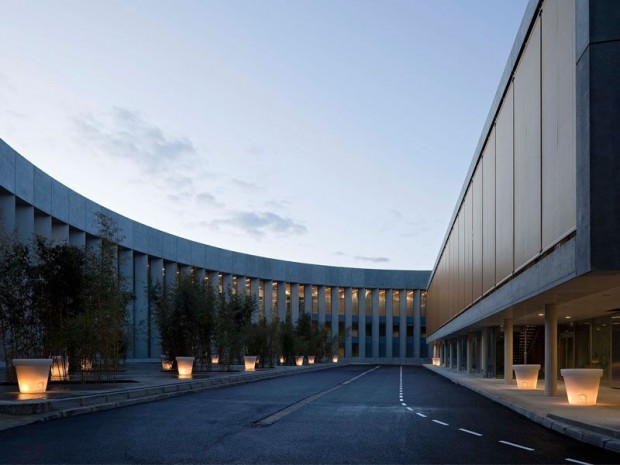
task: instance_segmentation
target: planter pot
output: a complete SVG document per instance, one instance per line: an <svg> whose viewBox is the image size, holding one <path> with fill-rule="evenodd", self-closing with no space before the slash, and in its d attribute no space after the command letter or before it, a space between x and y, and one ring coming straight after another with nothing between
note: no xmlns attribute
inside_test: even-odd
<svg viewBox="0 0 620 465"><path fill-rule="evenodd" d="M177 356L176 359L177 363L177 367L178 373L180 378L187 378L191 377L193 368L193 364L196 357L189 357Z"/></svg>
<svg viewBox="0 0 620 465"><path fill-rule="evenodd" d="M173 362L168 356L164 355L160 356L161 362L161 367L162 371L171 371L173 367Z"/></svg>
<svg viewBox="0 0 620 465"><path fill-rule="evenodd" d="M603 374L603 369L562 369L561 374L564 379L569 405L595 405L597 400L600 380Z"/></svg>
<svg viewBox="0 0 620 465"><path fill-rule="evenodd" d="M211 363L214 365L218 365L219 363L219 355L216 354L211 356Z"/></svg>
<svg viewBox="0 0 620 465"><path fill-rule="evenodd" d="M338 355L333 355L332 358L332 363L338 363L339 357Z"/></svg>
<svg viewBox="0 0 620 465"><path fill-rule="evenodd" d="M441 359L439 357L436 357L432 358L432 365L435 366L440 366L441 362Z"/></svg>
<svg viewBox="0 0 620 465"><path fill-rule="evenodd" d="M52 364L52 359L13 359L13 365L15 366L20 393L29 394L37 394L46 392L48 379L50 372L50 368Z"/></svg>
<svg viewBox="0 0 620 465"><path fill-rule="evenodd" d="M280 365L284 365L285 363L285 358L284 356L280 356L279 359L279 363Z"/></svg>
<svg viewBox="0 0 620 465"><path fill-rule="evenodd" d="M302 356L296 356L295 358L295 362L296 366L303 366L304 357Z"/></svg>
<svg viewBox="0 0 620 465"><path fill-rule="evenodd" d="M313 365L315 363L316 357L312 355L312 356L310 355L306 358L308 359L308 363L309 365Z"/></svg>
<svg viewBox="0 0 620 465"><path fill-rule="evenodd" d="M69 362L68 357L60 356L52 356L51 377L51 381L69 381Z"/></svg>
<svg viewBox="0 0 620 465"><path fill-rule="evenodd" d="M244 359L245 371L251 372L249 371L255 371L255 369L258 357L256 356L244 356Z"/></svg>
<svg viewBox="0 0 620 465"><path fill-rule="evenodd" d="M540 364L518 364L513 366L514 370L518 389L525 390L535 390L537 385L538 374L540 369Z"/></svg>

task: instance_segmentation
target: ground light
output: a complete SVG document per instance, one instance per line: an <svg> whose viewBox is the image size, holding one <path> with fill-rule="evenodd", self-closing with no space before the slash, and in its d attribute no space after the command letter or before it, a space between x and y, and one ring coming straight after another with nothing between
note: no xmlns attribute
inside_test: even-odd
<svg viewBox="0 0 620 465"><path fill-rule="evenodd" d="M280 356L279 359L279 361L280 365L284 365L285 363L285 358L284 356Z"/></svg>
<svg viewBox="0 0 620 465"><path fill-rule="evenodd" d="M338 363L338 357L339 359L338 355L333 355L332 358L332 362L334 363Z"/></svg>
<svg viewBox="0 0 620 465"><path fill-rule="evenodd" d="M302 366L303 364L304 357L302 356L296 356L295 358L295 362L296 366Z"/></svg>
<svg viewBox="0 0 620 465"><path fill-rule="evenodd" d="M189 357L177 356L176 359L177 363L177 367L179 378L187 378L191 377L193 369L193 364L196 357Z"/></svg>
<svg viewBox="0 0 620 465"><path fill-rule="evenodd" d="M37 394L46 392L49 373L52 363L52 359L13 359L13 365L15 365L20 394Z"/></svg>
<svg viewBox="0 0 620 465"><path fill-rule="evenodd" d="M218 365L219 363L219 355L217 354L213 354L215 355L211 355L211 363L214 365Z"/></svg>
<svg viewBox="0 0 620 465"><path fill-rule="evenodd" d="M255 369L257 361L257 356L244 356L244 363L245 371L255 371Z"/></svg>
<svg viewBox="0 0 620 465"><path fill-rule="evenodd" d="M308 363L309 365L313 365L315 362L315 356L312 356L310 355L306 358L308 359Z"/></svg>
<svg viewBox="0 0 620 465"><path fill-rule="evenodd" d="M434 357L433 359L432 357L432 365L435 366L440 366L440 360L442 360L438 357Z"/></svg>
<svg viewBox="0 0 620 465"><path fill-rule="evenodd" d="M539 364L517 364L513 366L515 374L517 384L517 388L523 390L535 390L537 386L538 375L541 365Z"/></svg>
<svg viewBox="0 0 620 465"><path fill-rule="evenodd" d="M564 379L569 404L574 405L581 405L585 406L592 405L596 405L600 380L603 374L603 369L561 369L561 374Z"/></svg>

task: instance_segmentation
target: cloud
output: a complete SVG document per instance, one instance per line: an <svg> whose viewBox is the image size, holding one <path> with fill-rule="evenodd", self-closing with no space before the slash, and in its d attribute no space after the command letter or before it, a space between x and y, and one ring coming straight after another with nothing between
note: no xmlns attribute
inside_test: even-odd
<svg viewBox="0 0 620 465"><path fill-rule="evenodd" d="M224 204L218 201L214 195L208 192L201 192L195 195L195 199L196 203L205 204L207 204L218 207L224 207Z"/></svg>
<svg viewBox="0 0 620 465"><path fill-rule="evenodd" d="M189 138L166 135L163 130L147 121L139 113L120 107L114 107L110 113L97 115L89 114L84 114L74 118L74 124L80 138L87 143L95 145L107 154L120 158L129 159L152 172L168 169L171 162L177 163L189 156L195 156L196 149Z"/></svg>
<svg viewBox="0 0 620 465"><path fill-rule="evenodd" d="M358 256L354 256L355 259L361 261L377 263L383 263L388 262L391 260L389 258L385 257L374 257Z"/></svg>
<svg viewBox="0 0 620 465"><path fill-rule="evenodd" d="M245 190L250 191L256 191L260 189L260 188L257 184L245 181L242 180L237 178L233 178L232 180L231 178L231 183Z"/></svg>
<svg viewBox="0 0 620 465"><path fill-rule="evenodd" d="M212 225L216 227L225 225L240 229L249 234L256 237L261 237L268 233L274 233L284 235L292 235L305 234L308 230L303 224L299 223L288 217L281 216L275 213L269 211L265 212L248 211L246 212L235 212L230 217L213 221Z"/></svg>

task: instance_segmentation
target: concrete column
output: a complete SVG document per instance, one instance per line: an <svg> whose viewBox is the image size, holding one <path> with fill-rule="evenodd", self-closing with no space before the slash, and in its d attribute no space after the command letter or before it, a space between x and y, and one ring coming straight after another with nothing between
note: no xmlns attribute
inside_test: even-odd
<svg viewBox="0 0 620 465"><path fill-rule="evenodd" d="M206 281L206 270L203 268L198 268L195 270L195 274L196 282L199 283L204 284Z"/></svg>
<svg viewBox="0 0 620 465"><path fill-rule="evenodd" d="M504 319L504 382L509 385L513 380L513 319Z"/></svg>
<svg viewBox="0 0 620 465"><path fill-rule="evenodd" d="M137 325L135 311L135 305L137 296L135 286L134 274L133 251L129 249L122 249L118 251L118 271L122 277L122 290L134 293L134 298L126 307L128 323L130 329L128 354L131 354L131 358L136 358Z"/></svg>
<svg viewBox="0 0 620 465"><path fill-rule="evenodd" d="M32 240L34 232L34 207L27 205L16 205L16 225L17 237L20 242L28 242Z"/></svg>
<svg viewBox="0 0 620 465"><path fill-rule="evenodd" d="M352 309L353 305L352 294L352 288L346 287L344 290L345 318L345 332L348 328L348 332L345 341L345 358L352 358L352 336L351 332L352 328Z"/></svg>
<svg viewBox="0 0 620 465"><path fill-rule="evenodd" d="M420 358L420 348L421 320L420 289L414 291L414 316L413 339L413 357L417 359Z"/></svg>
<svg viewBox="0 0 620 465"><path fill-rule="evenodd" d="M466 363L466 369L469 374L473 373L473 362L474 358L473 349L473 335L471 334L467 334L467 340Z"/></svg>
<svg viewBox="0 0 620 465"><path fill-rule="evenodd" d="M164 268L165 272L164 284L166 288L166 292L171 292L176 287L177 273L177 262L165 262Z"/></svg>
<svg viewBox="0 0 620 465"><path fill-rule="evenodd" d="M154 314L149 314L149 331L150 353L150 357L159 357L161 354L161 340L159 332L154 320ZM159 258L150 258L150 277L152 285L163 283L163 275L164 269L163 259Z"/></svg>
<svg viewBox="0 0 620 465"><path fill-rule="evenodd" d="M313 288L311 284L307 283L305 284L304 285L304 310L303 308L304 313L309 314L307 315L312 315L313 295Z"/></svg>
<svg viewBox="0 0 620 465"><path fill-rule="evenodd" d="M379 319L379 289L372 289L372 358L379 358L379 330L380 326Z"/></svg>
<svg viewBox="0 0 620 465"><path fill-rule="evenodd" d="M450 340L449 343L449 367L453 369L455 366L454 347L454 340Z"/></svg>
<svg viewBox="0 0 620 465"><path fill-rule="evenodd" d="M481 346L480 355L481 353L480 362L480 369L482 377L485 378L488 376L487 368L488 370L488 333L489 329L485 327L481 331Z"/></svg>
<svg viewBox="0 0 620 465"><path fill-rule="evenodd" d="M74 229L70 227L69 230L69 243L72 245L79 247L85 247L86 245L86 237L85 232L78 230Z"/></svg>
<svg viewBox="0 0 620 465"><path fill-rule="evenodd" d="M290 290L291 312L291 324L296 327L299 316L299 283L291 283Z"/></svg>
<svg viewBox="0 0 620 465"><path fill-rule="evenodd" d="M553 396L557 394L557 378L558 362L557 358L558 346L558 342L557 305L548 303L545 307L545 382L545 396Z"/></svg>
<svg viewBox="0 0 620 465"><path fill-rule="evenodd" d="M386 358L393 358L393 289L386 289L385 292L386 322L386 334L385 338L386 350Z"/></svg>
<svg viewBox="0 0 620 465"><path fill-rule="evenodd" d="M264 307L264 318L267 323L271 323L273 314L273 280L264 280L264 293L263 297Z"/></svg>
<svg viewBox="0 0 620 465"><path fill-rule="evenodd" d="M259 300L260 280L257 278L251 278L250 283L250 293L253 300L255 304L255 309L252 315L252 322L258 322L259 316Z"/></svg>
<svg viewBox="0 0 620 465"><path fill-rule="evenodd" d="M286 281L277 281L277 315L280 322L284 323L286 320L287 308L286 285Z"/></svg>
<svg viewBox="0 0 620 465"><path fill-rule="evenodd" d="M148 291L147 285L148 281L148 258L146 254L142 254L134 253L133 258L133 289L135 297L134 304L134 357L140 359L149 357L149 313L147 293Z"/></svg>
<svg viewBox="0 0 620 465"><path fill-rule="evenodd" d="M69 243L69 225L62 223L52 223L52 241L55 243Z"/></svg>
<svg viewBox="0 0 620 465"><path fill-rule="evenodd" d="M462 337L458 337L456 340L456 367L457 371L460 371L462 366Z"/></svg>
<svg viewBox="0 0 620 465"><path fill-rule="evenodd" d="M222 287L224 295L228 295L229 292L233 292L234 291L233 286L233 278L232 274L227 273L222 275Z"/></svg>
<svg viewBox="0 0 620 465"><path fill-rule="evenodd" d="M331 327L332 341L336 341L338 337L339 329L339 288L335 286L331 286ZM336 347L335 353L339 352L336 345Z"/></svg>
<svg viewBox="0 0 620 465"><path fill-rule="evenodd" d="M215 292L216 296L219 294L219 273L216 271L209 271L205 274L207 274L208 280L208 284L212 287L214 292Z"/></svg>
<svg viewBox="0 0 620 465"><path fill-rule="evenodd" d="M402 289L398 291L400 296L399 301L399 322L400 344L400 352L399 354L400 358L406 358L407 354L407 322L406 309L407 301L406 303L407 294L406 290Z"/></svg>
<svg viewBox="0 0 620 465"><path fill-rule="evenodd" d="M442 366L446 366L446 349L445 342L443 341L441 341L440 346L440 359L441 357L440 363Z"/></svg>
<svg viewBox="0 0 620 465"><path fill-rule="evenodd" d="M3 232L10 237L14 232L16 227L16 213L15 196L11 194L0 193L0 232Z"/></svg>
<svg viewBox="0 0 620 465"><path fill-rule="evenodd" d="M34 233L38 236L40 236L51 241L52 237L52 220L51 216L43 214L35 214L34 221Z"/></svg>
<svg viewBox="0 0 620 465"><path fill-rule="evenodd" d="M244 276L236 276L236 283L235 290L237 294L241 296L245 296L246 292L246 277Z"/></svg>
<svg viewBox="0 0 620 465"><path fill-rule="evenodd" d="M326 302L325 297L325 286L318 286L318 323L320 327L324 327L325 325Z"/></svg>
<svg viewBox="0 0 620 465"><path fill-rule="evenodd" d="M358 288L358 310L359 314L358 319L358 330L359 352L359 358L362 359L366 358L366 302L365 298L366 288Z"/></svg>

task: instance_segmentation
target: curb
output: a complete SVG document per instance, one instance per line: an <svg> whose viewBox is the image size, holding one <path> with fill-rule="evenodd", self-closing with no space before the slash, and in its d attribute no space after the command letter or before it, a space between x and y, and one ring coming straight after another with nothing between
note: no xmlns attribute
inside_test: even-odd
<svg viewBox="0 0 620 465"><path fill-rule="evenodd" d="M614 437L587 429L570 423L570 420L563 421L563 418L555 415L541 415L489 392L478 388L470 384L449 376L449 373L445 373L428 365L424 365L425 368L449 380L508 408L538 424L582 442L615 452L620 453L620 440Z"/></svg>

